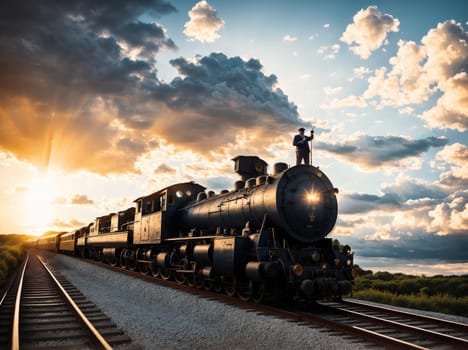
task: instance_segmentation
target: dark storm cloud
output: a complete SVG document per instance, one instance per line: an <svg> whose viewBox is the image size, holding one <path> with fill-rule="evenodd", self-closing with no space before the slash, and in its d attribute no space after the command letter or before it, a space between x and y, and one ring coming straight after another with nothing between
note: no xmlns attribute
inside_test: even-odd
<svg viewBox="0 0 468 350"><path fill-rule="evenodd" d="M155 101L164 102L172 114L163 120L159 119L156 126L160 132L166 135L177 145L183 145L200 152L219 148L233 142L241 130L248 130L251 135L274 137L284 134L284 130L295 130L299 124L310 128L309 124L299 119L296 105L289 101L287 96L276 86L278 81L275 75L264 75L260 61L254 59L244 60L239 57L228 57L221 53L213 53L208 56L198 57L194 62L181 57L170 62L178 70L179 76L166 85L147 86ZM212 132L223 129L222 133ZM258 142L255 147L258 151Z"/></svg>
<svg viewBox="0 0 468 350"><path fill-rule="evenodd" d="M368 168L378 168L393 165L398 162L407 158L418 156L425 152L431 147L442 147L448 143L448 139L444 138L429 137L422 139L412 139L399 136L386 136L374 137L366 135L361 135L357 139L334 144L317 141L314 145L318 148L334 154L347 161Z"/></svg>
<svg viewBox="0 0 468 350"><path fill-rule="evenodd" d="M401 207L402 203L399 197L393 194L386 194L382 196L373 195L367 194L359 194L356 193L352 194L345 194L341 200L340 198L340 213L345 214L352 214L363 213L375 210L382 210L396 208Z"/></svg>
<svg viewBox="0 0 468 350"><path fill-rule="evenodd" d="M246 127L261 122L255 117L260 113L271 113L272 120L283 124L289 122L293 123L297 122L298 115L297 108L280 89L276 89L277 79L275 75L265 75L262 71L262 65L258 60L252 59L245 61L238 57L229 58L221 53L213 53L208 56L200 58L196 63L180 58L170 61L182 77L174 79L168 87L164 87L164 97L169 99L167 103L176 110L194 107L208 113L210 115L225 119L235 117L235 123ZM222 112L230 114L223 116Z"/></svg>
<svg viewBox="0 0 468 350"><path fill-rule="evenodd" d="M413 237L403 236L399 240L387 241L371 241L350 237L346 237L346 243L350 245L358 256L369 257L380 257L410 259L436 259L456 261L468 261L468 253L466 249L468 245L468 235L464 234L457 234L446 236L439 236L422 232L414 232Z"/></svg>

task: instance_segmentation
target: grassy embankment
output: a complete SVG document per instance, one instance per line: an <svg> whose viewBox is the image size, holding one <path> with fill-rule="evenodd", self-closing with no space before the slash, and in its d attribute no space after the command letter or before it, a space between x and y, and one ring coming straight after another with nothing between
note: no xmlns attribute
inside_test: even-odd
<svg viewBox="0 0 468 350"><path fill-rule="evenodd" d="M25 250L23 247L24 242L30 238L30 236L20 235L0 235L0 288L2 288L8 277L23 260Z"/></svg>
<svg viewBox="0 0 468 350"><path fill-rule="evenodd" d="M468 317L468 275L460 276L445 276L439 275L430 277L406 275L400 273L394 274L387 272L380 272L364 271L358 268L358 275L355 280L352 297L359 299L377 302L385 304L462 316Z"/></svg>

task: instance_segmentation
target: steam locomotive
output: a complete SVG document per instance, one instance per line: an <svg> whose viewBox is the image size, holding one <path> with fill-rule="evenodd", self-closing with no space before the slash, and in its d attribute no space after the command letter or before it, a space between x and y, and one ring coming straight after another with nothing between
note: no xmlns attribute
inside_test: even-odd
<svg viewBox="0 0 468 350"><path fill-rule="evenodd" d="M111 264L134 270L197 287L211 289L244 299L257 302L290 298L299 298L311 301L320 299L339 297L350 292L352 288L353 254L349 246L333 247L331 238L325 238L334 226L337 218L337 190L319 168L308 165L300 165L289 168L286 163L275 163L272 174L267 174L267 163L256 156L239 156L234 158L235 170L242 178L235 182L233 191L224 190L217 194L194 182L178 183L136 199L134 207L115 213L99 217L87 226L74 231L53 236L39 237L36 247L105 261Z"/></svg>

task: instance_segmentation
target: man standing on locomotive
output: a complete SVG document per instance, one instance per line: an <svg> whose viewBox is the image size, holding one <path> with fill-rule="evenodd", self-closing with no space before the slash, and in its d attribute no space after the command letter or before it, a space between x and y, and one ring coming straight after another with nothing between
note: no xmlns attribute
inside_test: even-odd
<svg viewBox="0 0 468 350"><path fill-rule="evenodd" d="M305 129L301 127L302 128L298 128L299 134L295 136L293 140L293 144L296 148L296 165L300 165L303 158L304 164L309 165L310 163L309 155L310 153L309 140L310 142L313 138L313 133L311 130L311 136L306 136L304 135Z"/></svg>

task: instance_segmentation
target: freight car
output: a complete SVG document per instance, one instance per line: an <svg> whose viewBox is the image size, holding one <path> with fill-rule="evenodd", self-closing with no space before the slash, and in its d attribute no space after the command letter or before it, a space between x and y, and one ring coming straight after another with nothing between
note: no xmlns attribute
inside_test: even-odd
<svg viewBox="0 0 468 350"><path fill-rule="evenodd" d="M164 279L173 279L179 283L222 291L229 295L256 301L290 298L300 298L310 300L338 297L351 291L352 280L353 253L348 245L341 250L333 248L331 239L326 237L335 225L338 209L336 196L337 190L319 168L308 165L300 165L289 168L285 163L275 163L272 175L267 173L267 162L255 156L239 156L234 158L235 170L241 177L234 185L233 191L224 190L217 194L194 182L175 184L134 200L135 206L126 210L97 218L94 222L72 234L58 236L57 247L68 247L61 250L72 250L71 241L75 243L74 250L83 256L106 261L114 265L151 274Z"/></svg>

